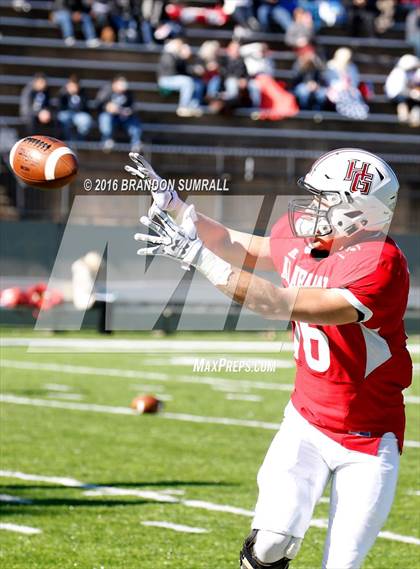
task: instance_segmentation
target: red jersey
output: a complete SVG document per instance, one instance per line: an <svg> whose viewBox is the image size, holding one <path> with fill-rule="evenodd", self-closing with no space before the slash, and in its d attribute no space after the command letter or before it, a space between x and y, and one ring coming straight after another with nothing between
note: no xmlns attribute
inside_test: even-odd
<svg viewBox="0 0 420 569"><path fill-rule="evenodd" d="M286 215L273 227L270 240L272 259L285 287L320 287L337 289L358 311L361 317L360 322L335 326L312 325L299 322L293 323L297 371L292 401L297 411L313 425L346 448L372 454L377 454L381 436L387 432L394 432L402 449L405 425L404 401L402 391L411 384L412 362L407 349L403 319L408 299L409 277L406 259L393 240L383 235L366 233L360 242L321 258L314 257L305 240L293 236Z"/></svg>

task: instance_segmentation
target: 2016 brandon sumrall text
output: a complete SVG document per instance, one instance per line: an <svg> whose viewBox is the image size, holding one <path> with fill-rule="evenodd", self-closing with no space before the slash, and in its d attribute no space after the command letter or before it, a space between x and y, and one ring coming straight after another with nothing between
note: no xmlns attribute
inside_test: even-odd
<svg viewBox="0 0 420 569"><path fill-rule="evenodd" d="M138 192L161 191L172 190L190 192L228 192L227 179L205 178L193 178L167 179L154 180L105 178L97 178L95 179L85 179L83 185L85 191L104 192Z"/></svg>

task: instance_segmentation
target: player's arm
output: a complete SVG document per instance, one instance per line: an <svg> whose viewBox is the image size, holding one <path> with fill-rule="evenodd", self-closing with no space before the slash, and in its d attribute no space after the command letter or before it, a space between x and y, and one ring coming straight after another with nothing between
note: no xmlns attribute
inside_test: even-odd
<svg viewBox="0 0 420 569"><path fill-rule="evenodd" d="M359 318L359 313L337 289L331 289L296 287L284 288L276 286L265 279L232 266L231 272L226 283L215 284L219 290L240 304L268 319L277 320L292 320L321 325L339 325L357 322Z"/></svg>
<svg viewBox="0 0 420 569"><path fill-rule="evenodd" d="M184 269L194 266L213 284L224 294L253 311L268 319L287 320L291 319L314 324L333 325L345 324L358 321L359 317L358 310L336 289L304 288L284 288L276 286L269 281L239 268L224 260L203 244L202 240L195 234L187 233L184 226L177 225L171 217L161 210L156 210L153 219L144 217L140 220L157 235L136 234L134 239L148 243L148 247L140 249L136 252L141 255L163 255L179 261Z"/></svg>
<svg viewBox="0 0 420 569"><path fill-rule="evenodd" d="M235 266L242 266L249 269L254 269L257 263L260 270L273 271L274 267L271 257L270 248L270 241L268 237L257 236L247 233L238 231L228 228L216 221L198 212L196 225L199 237L208 248L221 258Z"/></svg>

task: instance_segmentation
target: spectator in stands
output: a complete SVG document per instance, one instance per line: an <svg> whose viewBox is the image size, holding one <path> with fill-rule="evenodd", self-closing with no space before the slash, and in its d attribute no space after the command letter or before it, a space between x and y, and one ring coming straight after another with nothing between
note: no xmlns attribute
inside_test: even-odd
<svg viewBox="0 0 420 569"><path fill-rule="evenodd" d="M210 109L214 112L223 112L230 111L241 104L242 95L245 94L248 86L248 75L244 61L240 54L240 44L236 41L232 41L227 47L225 53L219 57L219 61L218 74L212 77L208 84L207 93Z"/></svg>
<svg viewBox="0 0 420 569"><path fill-rule="evenodd" d="M356 37L371 37L375 35L375 19L379 13L377 6L377 0L344 0L344 4L346 9L348 26L351 36Z"/></svg>
<svg viewBox="0 0 420 569"><path fill-rule="evenodd" d="M113 28L111 24L111 12L113 4L108 0L93 0L91 12L91 16L99 33L101 41L105 43L111 44L115 42L116 38L115 30Z"/></svg>
<svg viewBox="0 0 420 569"><path fill-rule="evenodd" d="M36 130L45 130L46 126L51 124L52 120L52 113L50 103L50 95L46 77L41 73L36 73L32 79L24 88L21 94L20 101L20 116L24 119L28 133L31 134Z"/></svg>
<svg viewBox="0 0 420 569"><path fill-rule="evenodd" d="M236 41L231 41L226 49L226 55L222 72L224 88L222 95L222 99L230 106L239 105L241 92L244 92L248 87L248 75L244 60L241 55L240 50L240 44ZM259 92L256 96L259 102Z"/></svg>
<svg viewBox="0 0 420 569"><path fill-rule="evenodd" d="M321 110L325 105L327 98L327 94L326 83L324 77L325 66L323 62L314 50L306 50L298 56L292 70L293 78L294 93L298 101L300 109L313 110Z"/></svg>
<svg viewBox="0 0 420 569"><path fill-rule="evenodd" d="M396 106L398 118L400 122L408 122L410 126L415 127L420 126L420 65L419 58L411 54L405 54L399 60L387 78L385 85L385 91L387 96Z"/></svg>
<svg viewBox="0 0 420 569"><path fill-rule="evenodd" d="M74 75L71 75L59 94L59 108L57 116L58 120L63 131L63 135L66 140L73 140L74 136L72 131L76 130L78 140L84 140L92 128L93 120L88 111L87 100L83 90L80 86L78 78Z"/></svg>
<svg viewBox="0 0 420 569"><path fill-rule="evenodd" d="M358 70L356 66L352 61L352 52L348 47L343 47L336 50L332 59L328 62L325 76L328 85L327 94L328 98L335 106L338 113L349 118L356 120L363 120L367 118L369 109L363 99L359 89L360 78Z"/></svg>
<svg viewBox="0 0 420 569"><path fill-rule="evenodd" d="M110 151L114 145L114 136L117 129L120 128L126 132L130 139L131 147L132 151L139 152L141 148L141 124L134 110L134 105L133 96L129 88L127 80L124 76L119 75L114 78L111 83L104 86L99 92L96 99L96 105L100 112L99 117L99 127L105 151Z"/></svg>
<svg viewBox="0 0 420 569"><path fill-rule="evenodd" d="M270 31L272 23L278 26L284 31L287 31L292 22L292 18L290 12L284 5L285 4L284 0L261 0L261 1L257 9L257 17L262 30L266 32Z"/></svg>
<svg viewBox="0 0 420 569"><path fill-rule="evenodd" d="M244 60L250 79L248 83L248 89L254 107L258 109L251 113L251 118L255 120L263 119L274 120L279 120L297 113L299 109L293 94L287 92L283 85L276 81L274 77L274 64L267 45L263 43L254 42L242 46L240 52Z"/></svg>
<svg viewBox="0 0 420 569"><path fill-rule="evenodd" d="M137 3L133 0L113 0L111 4L111 10L110 17L111 23L116 32L117 37L119 42L123 42L132 43L138 41L138 31L136 17L138 17L137 10Z"/></svg>
<svg viewBox="0 0 420 569"><path fill-rule="evenodd" d="M224 0L223 7L224 13L231 17L234 23L243 27L255 30L259 30L259 24L253 13L253 5L252 0Z"/></svg>
<svg viewBox="0 0 420 569"><path fill-rule="evenodd" d="M420 58L420 6L411 11L408 15L406 19L405 28L406 40L408 44L412 46L415 52L416 56Z"/></svg>
<svg viewBox="0 0 420 569"><path fill-rule="evenodd" d="M203 83L199 78L193 77L192 60L192 52L189 45L179 38L175 38L167 42L164 47L158 66L158 86L163 91L172 91L179 92L179 102L177 110L178 116L186 117L201 116L202 112L200 106L203 89Z"/></svg>
<svg viewBox="0 0 420 569"><path fill-rule="evenodd" d="M69 46L74 45L75 39L74 24L81 22L82 30L88 47L97 47L100 43L97 37L90 13L91 7L89 0L54 0L52 20L61 27L65 43Z"/></svg>
<svg viewBox="0 0 420 569"><path fill-rule="evenodd" d="M149 45L154 43L154 34L160 25L163 19L163 15L164 7L166 3L165 0L143 0L141 3L140 12L138 15L141 31L143 43Z"/></svg>
<svg viewBox="0 0 420 569"><path fill-rule="evenodd" d="M300 8L296 8L293 13L293 21L289 26L286 32L285 39L285 43L296 50L299 51L306 48L312 44L315 35L313 20L311 13Z"/></svg>
<svg viewBox="0 0 420 569"><path fill-rule="evenodd" d="M198 59L197 66L195 66L195 75L199 75L204 83L204 88L205 98L208 100L216 99L219 93L222 79L221 72L221 50L220 43L215 40L207 40L201 45L198 52Z"/></svg>

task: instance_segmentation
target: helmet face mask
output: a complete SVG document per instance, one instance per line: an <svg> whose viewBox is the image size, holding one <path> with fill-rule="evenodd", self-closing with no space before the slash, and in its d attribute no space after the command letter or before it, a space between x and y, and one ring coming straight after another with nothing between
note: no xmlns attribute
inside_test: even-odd
<svg viewBox="0 0 420 569"><path fill-rule="evenodd" d="M298 180L298 186L311 193L313 197L292 199L289 203L289 224L294 236L309 239L320 237L338 238L352 236L363 230L379 232L384 231L392 219L399 185L396 176L388 164L378 157L368 152L358 149L347 148L333 151L321 156L313 165L310 171L305 177Z"/></svg>

